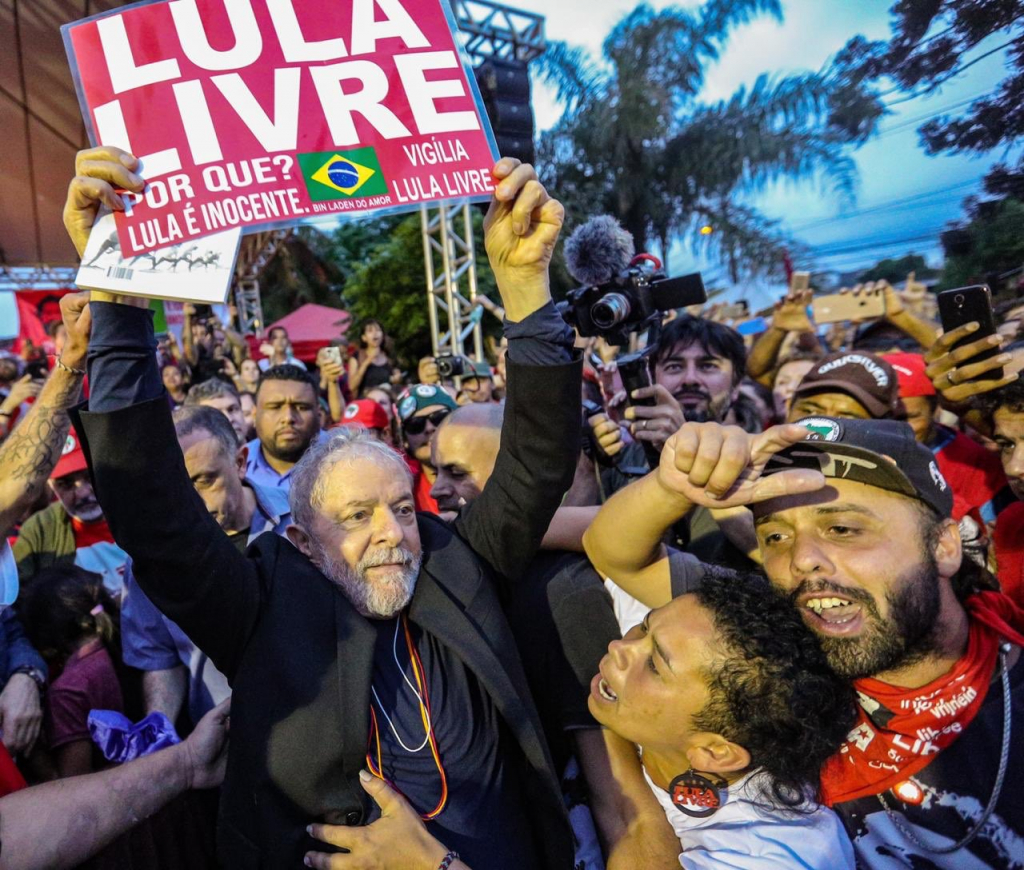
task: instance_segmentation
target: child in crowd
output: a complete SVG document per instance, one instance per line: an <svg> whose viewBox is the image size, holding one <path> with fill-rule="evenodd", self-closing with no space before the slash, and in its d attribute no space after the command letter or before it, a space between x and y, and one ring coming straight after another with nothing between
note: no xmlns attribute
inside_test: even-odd
<svg viewBox="0 0 1024 870"><path fill-rule="evenodd" d="M30 640L46 661L50 671L51 684L45 699L45 740L60 778L92 772L104 764L103 756L91 740L88 725L89 712L95 708L124 712L123 694L114 662L119 659L118 608L99 575L71 565L48 568L39 573L19 606Z"/></svg>

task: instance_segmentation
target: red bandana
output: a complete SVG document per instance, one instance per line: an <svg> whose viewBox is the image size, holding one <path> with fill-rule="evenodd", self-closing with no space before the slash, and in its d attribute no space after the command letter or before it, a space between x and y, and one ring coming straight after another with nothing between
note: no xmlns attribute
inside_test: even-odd
<svg viewBox="0 0 1024 870"><path fill-rule="evenodd" d="M829 805L883 793L925 768L936 755L953 743L969 724L981 708L994 673L999 645L1003 639L1024 647L1024 612L1003 594L985 591L968 598L965 605L971 622L967 651L950 671L924 687L906 690L868 677L854 682L859 698L858 722L837 754L827 760L822 773L824 800Z"/></svg>

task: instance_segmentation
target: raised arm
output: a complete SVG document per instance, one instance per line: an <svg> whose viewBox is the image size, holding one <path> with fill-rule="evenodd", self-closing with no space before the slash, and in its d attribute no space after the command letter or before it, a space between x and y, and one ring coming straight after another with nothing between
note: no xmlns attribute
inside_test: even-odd
<svg viewBox="0 0 1024 870"><path fill-rule="evenodd" d="M814 332L814 325L806 311L812 296L810 290L792 292L774 305L772 318L770 327L756 339L748 355L747 362L747 375L769 386L768 379L778 363L778 356L788 333Z"/></svg>
<svg viewBox="0 0 1024 870"><path fill-rule="evenodd" d="M175 433L156 361L152 317L147 301L94 291L90 306L93 320L88 362L91 389L88 410L79 412L75 420L91 470L95 490L117 543L132 556L134 572L140 587L163 613L176 622L230 679L257 615L261 593L255 565L236 550L209 514L189 479ZM70 185L64 221L80 251L87 240L90 215L95 215L99 201L115 207L120 201L112 186L132 187L131 156L115 148L99 148L78 153L78 174Z"/></svg>
<svg viewBox="0 0 1024 870"><path fill-rule="evenodd" d="M932 347L939 335L939 330L932 324L913 315L905 306L902 298L888 282L879 282L885 295L886 305L885 319L890 323L918 342L925 349ZM876 284L875 291L880 288Z"/></svg>
<svg viewBox="0 0 1024 870"><path fill-rule="evenodd" d="M0 446L0 534L5 533L37 498L60 457L70 426L68 411L80 399L91 320L86 293L64 295L60 304L67 337L63 353L29 411Z"/></svg>
<svg viewBox="0 0 1024 870"><path fill-rule="evenodd" d="M809 432L800 425L775 426L758 435L750 435L737 427L711 423L686 423L665 445L658 469L615 494L603 507L583 537L585 551L597 570L642 603L652 608L664 605L672 598L671 573L661 542L666 531L697 505L717 510L735 508L788 493L811 491L821 488L825 480L819 472L789 470L762 479L761 472L773 454L805 438Z"/></svg>
<svg viewBox="0 0 1024 870"><path fill-rule="evenodd" d="M456 529L500 577L516 580L536 552L553 516L572 480L580 443L581 362L573 359L572 334L555 310L549 291L548 268L565 214L560 204L548 195L531 167L505 157L493 170L498 185L485 222L485 244L506 313L505 331L509 341L506 403L500 448L495 467L482 495L464 510L456 522Z"/></svg>

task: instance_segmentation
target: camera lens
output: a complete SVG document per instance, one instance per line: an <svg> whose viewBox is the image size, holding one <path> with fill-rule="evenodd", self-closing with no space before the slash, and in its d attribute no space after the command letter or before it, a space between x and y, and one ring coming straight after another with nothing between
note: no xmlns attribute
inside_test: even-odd
<svg viewBox="0 0 1024 870"><path fill-rule="evenodd" d="M962 294L957 294L954 298L955 304L959 306L964 304L965 300L965 296Z"/></svg>
<svg viewBox="0 0 1024 870"><path fill-rule="evenodd" d="M591 317L595 325L604 330L618 326L628 318L631 310L629 300L622 294L613 292L605 295L591 306Z"/></svg>
<svg viewBox="0 0 1024 870"><path fill-rule="evenodd" d="M443 379L448 379L453 377L453 360L449 358L439 358L437 361L437 365L438 375Z"/></svg>

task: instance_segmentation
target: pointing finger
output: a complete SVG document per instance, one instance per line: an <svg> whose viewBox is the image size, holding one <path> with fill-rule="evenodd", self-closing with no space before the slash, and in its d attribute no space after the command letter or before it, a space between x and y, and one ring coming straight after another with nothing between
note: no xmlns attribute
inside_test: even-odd
<svg viewBox="0 0 1024 870"><path fill-rule="evenodd" d="M826 478L822 472L809 469L793 469L775 473L759 479L754 485L747 503L753 503L786 496L818 491L826 485Z"/></svg>

